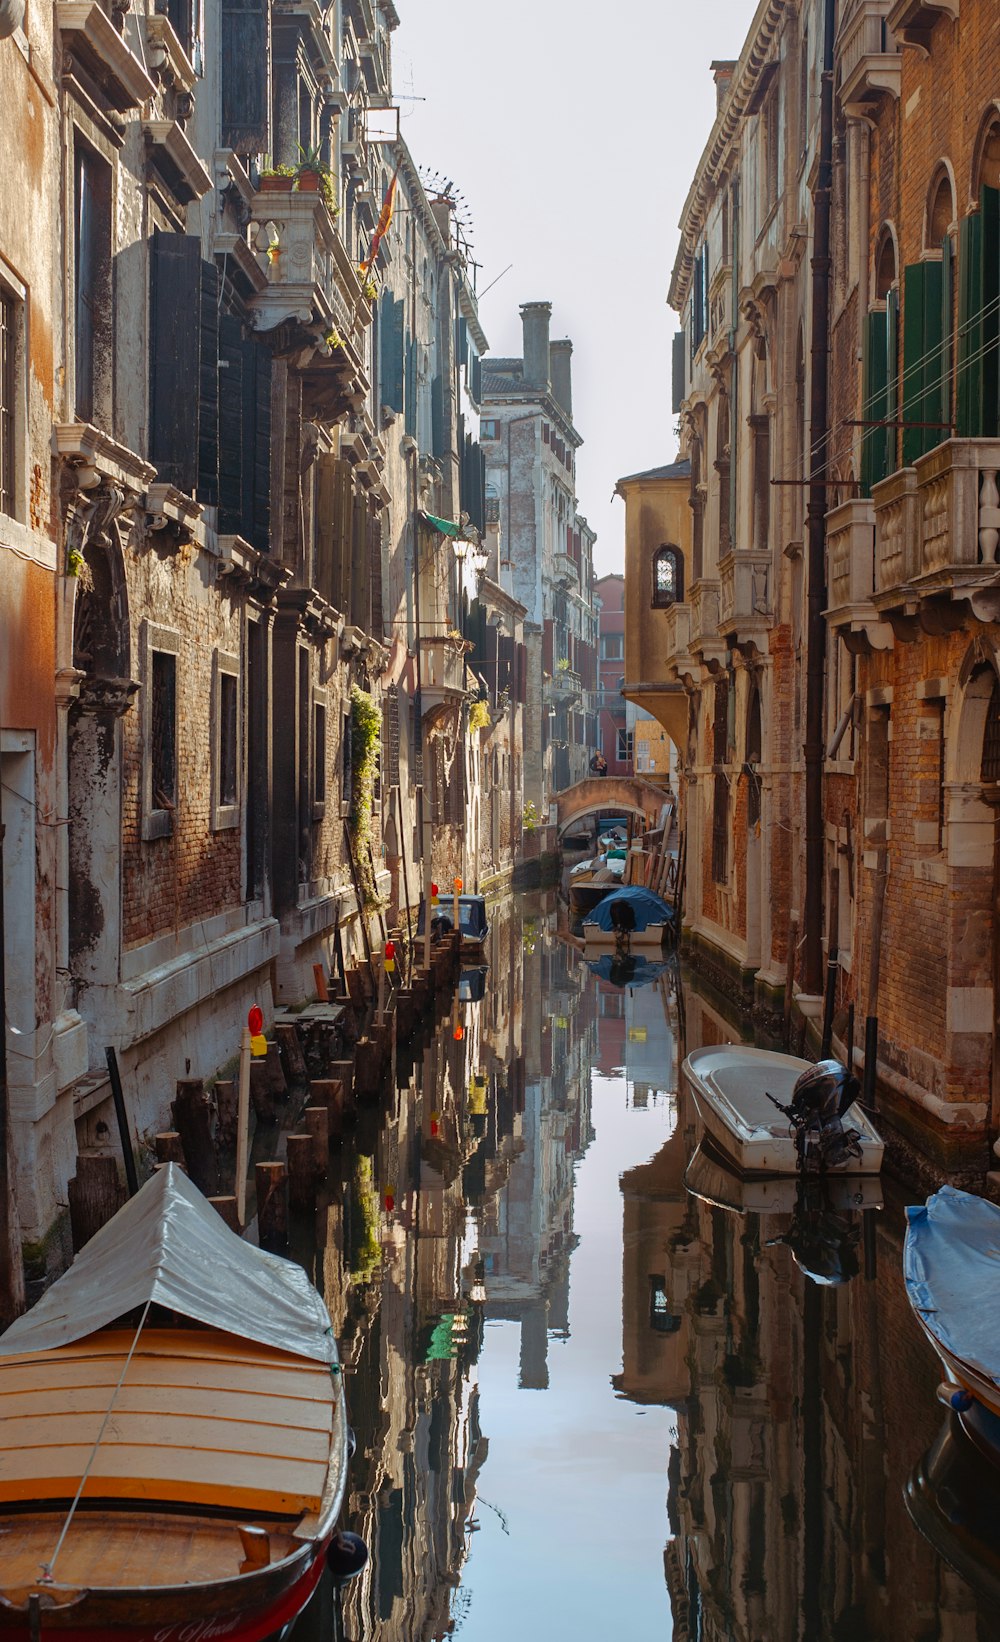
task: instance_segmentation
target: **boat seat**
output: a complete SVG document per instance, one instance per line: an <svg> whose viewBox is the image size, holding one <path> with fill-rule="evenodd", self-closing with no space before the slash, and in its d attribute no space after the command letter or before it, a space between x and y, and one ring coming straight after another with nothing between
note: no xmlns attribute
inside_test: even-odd
<svg viewBox="0 0 1000 1642"><path fill-rule="evenodd" d="M141 1335L92 1463L84 1498L123 1498L244 1511L250 1514L297 1515L320 1506L327 1474L335 1419L344 1417L326 1365L223 1334L192 1329L148 1330ZM72 1498L88 1463L132 1343L132 1334L113 1329L50 1352L0 1357L0 1504Z"/></svg>

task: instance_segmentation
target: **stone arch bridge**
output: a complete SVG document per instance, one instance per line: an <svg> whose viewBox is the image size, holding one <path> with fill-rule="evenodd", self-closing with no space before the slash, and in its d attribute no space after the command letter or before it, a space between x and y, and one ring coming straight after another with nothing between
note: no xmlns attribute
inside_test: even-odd
<svg viewBox="0 0 1000 1642"><path fill-rule="evenodd" d="M561 836L572 824L584 816L602 811L612 811L642 816L648 828L658 826L663 805L670 801L667 789L635 778L619 777L589 777L558 793L556 797L558 831Z"/></svg>

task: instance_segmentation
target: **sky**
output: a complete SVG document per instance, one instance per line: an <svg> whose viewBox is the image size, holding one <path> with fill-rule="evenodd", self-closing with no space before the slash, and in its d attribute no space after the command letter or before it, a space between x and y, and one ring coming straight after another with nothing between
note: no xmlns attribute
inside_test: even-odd
<svg viewBox="0 0 1000 1642"><path fill-rule="evenodd" d="M572 337L574 421L585 442L577 458L579 508L599 535L594 555L599 574L623 569L624 504L612 495L618 477L669 462L677 455L671 408L670 339L678 323L665 301L679 236L677 222L716 112L711 60L738 57L755 8L754 0L628 0L623 9L569 0L396 0L402 21L393 41L393 79L403 135L417 164L454 181L471 211L481 319L493 354L521 356L520 303L536 300L552 301L552 337Z"/></svg>

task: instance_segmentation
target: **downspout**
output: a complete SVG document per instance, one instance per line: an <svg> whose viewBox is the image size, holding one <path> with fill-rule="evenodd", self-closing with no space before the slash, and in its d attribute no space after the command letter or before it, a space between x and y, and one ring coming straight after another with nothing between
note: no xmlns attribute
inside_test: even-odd
<svg viewBox="0 0 1000 1642"><path fill-rule="evenodd" d="M831 257L830 244L833 120L833 83L835 0L825 0L824 39L819 150L816 185L813 191L814 225L812 288L810 431L811 439L809 498L807 511L808 569L805 771L805 822L804 991L817 996L822 986L824 831L823 802L823 721L826 630L823 612L826 600L825 573L825 514L827 506L828 442L828 360Z"/></svg>

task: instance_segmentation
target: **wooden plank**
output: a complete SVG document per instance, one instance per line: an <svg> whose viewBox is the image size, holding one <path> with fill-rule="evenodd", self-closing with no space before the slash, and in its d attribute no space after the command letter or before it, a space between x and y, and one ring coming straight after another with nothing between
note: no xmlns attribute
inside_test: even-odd
<svg viewBox="0 0 1000 1642"><path fill-rule="evenodd" d="M262 1397L292 1395L322 1404L330 1401L330 1382L328 1374L304 1376L297 1371L269 1370L260 1365L228 1364L221 1362L179 1362L175 1359L145 1359L136 1355L129 1366L126 1383L191 1387L195 1389L228 1388ZM96 1359L77 1359L66 1362L53 1359L41 1360L45 1373L39 1374L39 1364L34 1361L0 1369L0 1395L37 1387L40 1380L51 1386L66 1387L94 1385L115 1387L124 1365L125 1357Z"/></svg>
<svg viewBox="0 0 1000 1642"><path fill-rule="evenodd" d="M328 1368L314 1360L221 1332L192 1330L149 1329L143 1332L137 1356L165 1355L188 1359L251 1363L300 1365L303 1372L317 1372L327 1376ZM0 1357L0 1365L29 1361L43 1363L59 1358L114 1355L126 1356L134 1338L130 1331L109 1330L98 1332L50 1351L26 1353Z"/></svg>
<svg viewBox="0 0 1000 1642"><path fill-rule="evenodd" d="M155 1586L207 1583L219 1578L236 1577L243 1554L237 1524L161 1514L116 1513L96 1510L79 1513L59 1555L58 1573L60 1581L71 1586L80 1583L98 1587ZM50 1558L61 1527L64 1512L41 1515L9 1516L4 1523L4 1583L9 1589L35 1580L40 1565ZM281 1561L300 1547L290 1532L276 1524L268 1526L273 1562Z"/></svg>
<svg viewBox="0 0 1000 1642"><path fill-rule="evenodd" d="M319 1506L328 1469L324 1464L285 1461L257 1455L227 1455L223 1466L218 1452L120 1444L100 1445L83 1494L85 1498L99 1498L110 1493L120 1498L140 1499L154 1505L157 1501L292 1514ZM0 1452L0 1502L72 1498L93 1452L90 1444L73 1447Z"/></svg>
<svg viewBox="0 0 1000 1642"><path fill-rule="evenodd" d="M305 1428L330 1432L333 1422L333 1401L329 1398L325 1406L319 1400L234 1393L224 1387L196 1388L171 1385L134 1385L127 1379L116 1398L115 1409L149 1413L166 1412L199 1417L241 1420L280 1427ZM47 1385L5 1393L0 1385L0 1425L4 1420L105 1411L114 1384L71 1387Z"/></svg>
<svg viewBox="0 0 1000 1642"><path fill-rule="evenodd" d="M167 1410L153 1412L124 1410L116 1404L102 1436L94 1471L102 1471L102 1455L119 1447L168 1449L178 1454L213 1451L221 1468L227 1468L231 1460L254 1456L326 1465L330 1454L329 1432L270 1425L259 1422L192 1415L174 1415ZM6 1458L37 1448L48 1452L47 1468L62 1464L54 1455L77 1447L94 1445L100 1434L104 1409L73 1413L28 1415L15 1420L0 1420L0 1448ZM11 1457L10 1463L15 1471L19 1462ZM0 1458L0 1476L5 1462Z"/></svg>

